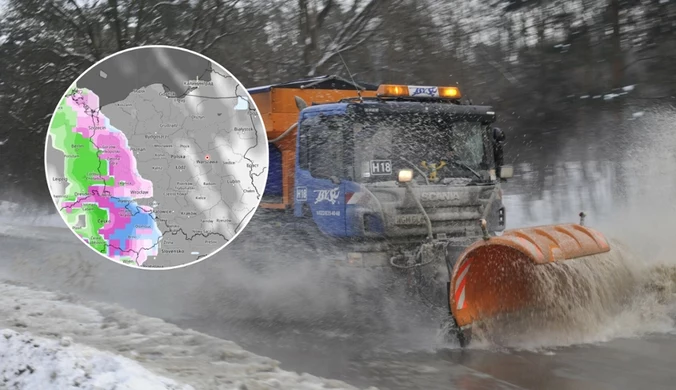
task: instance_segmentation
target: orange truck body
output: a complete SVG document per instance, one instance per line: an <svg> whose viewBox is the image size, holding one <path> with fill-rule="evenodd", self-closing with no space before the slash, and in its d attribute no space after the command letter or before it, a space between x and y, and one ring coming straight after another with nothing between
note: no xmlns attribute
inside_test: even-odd
<svg viewBox="0 0 676 390"><path fill-rule="evenodd" d="M267 87L253 88L249 91L262 117L266 130L268 140L273 140L281 135L299 120L299 110L296 105L295 96L302 98L308 105L337 102L343 99L358 97L357 89L303 88L281 84ZM271 209L289 209L293 204L293 197L296 151L296 141L297 127L292 132L279 141L272 143L281 153L282 191L281 199L275 202L263 201L259 207ZM376 90L364 90L360 92L362 97L376 97Z"/></svg>

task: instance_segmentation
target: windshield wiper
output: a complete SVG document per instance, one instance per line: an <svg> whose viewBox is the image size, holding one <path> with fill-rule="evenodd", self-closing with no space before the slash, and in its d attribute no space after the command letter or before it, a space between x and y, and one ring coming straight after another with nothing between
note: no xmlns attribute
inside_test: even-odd
<svg viewBox="0 0 676 390"><path fill-rule="evenodd" d="M466 169L473 173L475 176L482 180L483 180L483 177L481 175L468 165L460 161L454 160L447 160L447 162Z"/></svg>

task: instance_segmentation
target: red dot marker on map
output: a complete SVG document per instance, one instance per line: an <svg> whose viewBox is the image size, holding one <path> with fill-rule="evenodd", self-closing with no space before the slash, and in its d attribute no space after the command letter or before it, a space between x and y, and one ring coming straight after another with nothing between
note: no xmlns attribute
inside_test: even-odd
<svg viewBox="0 0 676 390"><path fill-rule="evenodd" d="M206 160L210 160L210 156L208 155L206 155L205 158Z"/></svg>

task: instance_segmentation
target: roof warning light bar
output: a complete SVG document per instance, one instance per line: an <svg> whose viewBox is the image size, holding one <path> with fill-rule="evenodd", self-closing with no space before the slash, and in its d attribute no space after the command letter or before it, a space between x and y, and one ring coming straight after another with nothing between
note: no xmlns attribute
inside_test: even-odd
<svg viewBox="0 0 676 390"><path fill-rule="evenodd" d="M382 97L408 97L415 98L417 97L424 98L460 99L462 96L459 88L447 86L427 86L403 85L381 84L377 91L377 96Z"/></svg>

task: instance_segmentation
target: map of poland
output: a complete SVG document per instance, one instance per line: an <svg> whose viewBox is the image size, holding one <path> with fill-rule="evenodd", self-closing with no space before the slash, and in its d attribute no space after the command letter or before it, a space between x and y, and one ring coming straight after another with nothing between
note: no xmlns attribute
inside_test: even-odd
<svg viewBox="0 0 676 390"><path fill-rule="evenodd" d="M248 92L226 69L201 55L181 49L163 46L145 46L116 53L92 66L69 88L55 110L48 132L45 153L47 179L56 207L66 223L83 242L105 257L133 267L156 268L175 268L203 260L224 248L248 223L259 203L264 190L268 162L266 133L260 116Z"/></svg>

